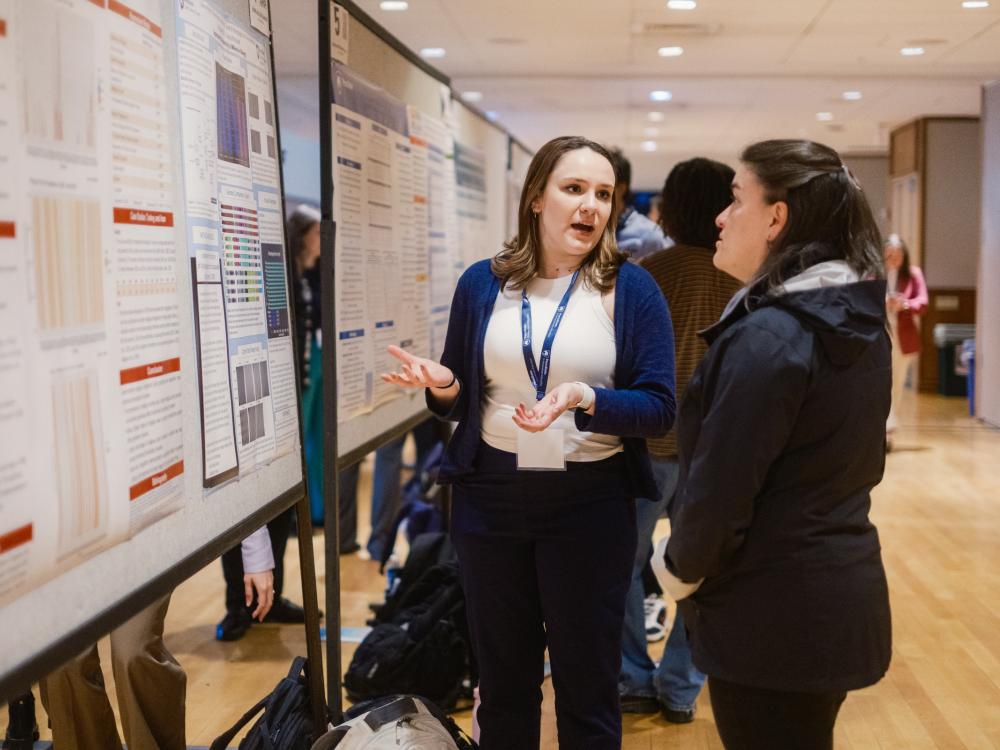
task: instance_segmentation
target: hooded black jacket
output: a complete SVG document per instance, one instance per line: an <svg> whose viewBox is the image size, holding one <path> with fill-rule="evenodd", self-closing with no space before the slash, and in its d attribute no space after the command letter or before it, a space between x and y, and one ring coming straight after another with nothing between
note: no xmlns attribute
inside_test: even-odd
<svg viewBox="0 0 1000 750"><path fill-rule="evenodd" d="M706 674L750 687L807 692L851 690L878 682L889 666L891 643L889 600L877 531L869 519L870 491L883 478L885 421L890 407L891 355L885 320L885 283L876 280L772 296L752 294L703 335L711 347L691 379L678 419L680 481L671 515L672 531L665 563L682 581L706 580L680 607L690 634L694 663Z"/></svg>

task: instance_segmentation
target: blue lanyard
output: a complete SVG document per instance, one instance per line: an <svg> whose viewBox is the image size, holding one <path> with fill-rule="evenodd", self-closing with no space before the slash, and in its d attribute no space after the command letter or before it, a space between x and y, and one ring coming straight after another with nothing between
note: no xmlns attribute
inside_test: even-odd
<svg viewBox="0 0 1000 750"><path fill-rule="evenodd" d="M551 351L557 331L560 325L579 274L579 268L573 275L570 284L555 312L545 337L540 355L541 361L540 368L536 363L533 352L532 339L532 329L531 308L525 289L522 293L521 317L522 329L522 350L530 381L536 392L536 398L539 402L544 398L547 386L551 361Z"/></svg>

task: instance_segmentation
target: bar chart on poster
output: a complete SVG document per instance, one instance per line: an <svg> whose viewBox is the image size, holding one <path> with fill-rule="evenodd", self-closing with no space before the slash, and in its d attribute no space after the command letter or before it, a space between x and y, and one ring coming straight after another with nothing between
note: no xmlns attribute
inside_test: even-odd
<svg viewBox="0 0 1000 750"><path fill-rule="evenodd" d="M284 243L278 136L269 29L254 28L245 0L0 0L0 314L0 573L0 614L6 636L0 640L0 686L11 674L32 677L26 663L121 603L136 599L146 585L208 549L249 517L302 490L302 476L287 257ZM256 2L256 26L267 3Z"/></svg>

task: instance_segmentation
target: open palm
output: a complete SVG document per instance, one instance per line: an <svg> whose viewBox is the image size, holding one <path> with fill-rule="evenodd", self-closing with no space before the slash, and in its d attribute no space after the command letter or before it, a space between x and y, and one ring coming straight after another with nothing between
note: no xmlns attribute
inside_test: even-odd
<svg viewBox="0 0 1000 750"><path fill-rule="evenodd" d="M388 353L401 362L400 368L397 372L382 373L381 377L384 381L404 387L417 388L426 388L430 387L443 388L451 384L454 379L454 375L450 369L430 359L419 357L409 353L397 346L391 345L387 349Z"/></svg>

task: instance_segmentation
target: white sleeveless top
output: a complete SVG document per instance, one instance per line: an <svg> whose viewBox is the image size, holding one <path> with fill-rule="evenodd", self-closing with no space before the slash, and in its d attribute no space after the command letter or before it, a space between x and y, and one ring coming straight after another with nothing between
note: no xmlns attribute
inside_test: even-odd
<svg viewBox="0 0 1000 750"><path fill-rule="evenodd" d="M536 395L526 368L521 343L521 291L508 288L498 294L485 336L484 357L486 384L482 412L481 437L489 446L516 454L518 428L512 419L516 404L534 405ZM600 292L589 287L580 278L571 296L553 345L547 391L564 382L580 381L595 387L612 388L616 356L614 326L603 306ZM539 362L543 342L554 314L573 276L568 275L555 279L534 278L527 286L528 299L531 304L532 340L535 361ZM568 410L549 427L565 430L565 459L571 461L598 461L623 450L621 439L615 436L580 431L575 427L574 410Z"/></svg>

